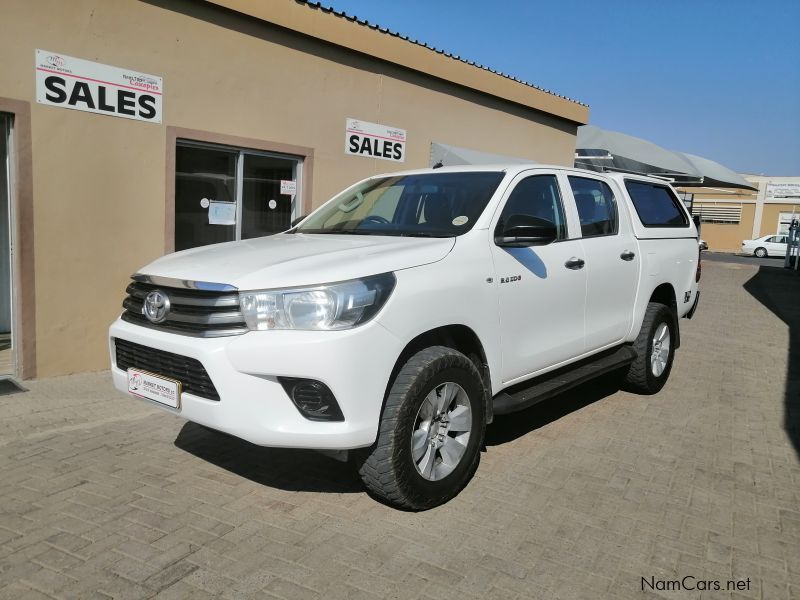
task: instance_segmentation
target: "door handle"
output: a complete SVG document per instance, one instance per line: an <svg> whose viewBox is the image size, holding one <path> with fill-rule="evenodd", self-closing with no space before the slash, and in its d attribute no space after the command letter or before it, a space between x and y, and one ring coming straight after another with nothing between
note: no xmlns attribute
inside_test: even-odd
<svg viewBox="0 0 800 600"><path fill-rule="evenodd" d="M585 264L585 260L575 257L573 257L565 262L565 267L569 269L576 270L582 269Z"/></svg>
<svg viewBox="0 0 800 600"><path fill-rule="evenodd" d="M631 251L626 250L619 255L622 260L629 261L633 260L635 256L635 253Z"/></svg>

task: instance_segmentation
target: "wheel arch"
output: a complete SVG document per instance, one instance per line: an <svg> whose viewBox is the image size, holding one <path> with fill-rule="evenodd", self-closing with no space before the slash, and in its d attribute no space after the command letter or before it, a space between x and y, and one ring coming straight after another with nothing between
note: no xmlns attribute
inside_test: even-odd
<svg viewBox="0 0 800 600"><path fill-rule="evenodd" d="M680 332L678 316L678 305L674 287L670 283L665 282L656 287L651 294L648 302L655 302L665 305L671 309L674 321L674 328L676 336L675 345L676 349L680 347Z"/></svg>
<svg viewBox="0 0 800 600"><path fill-rule="evenodd" d="M384 403L398 373L405 363L417 352L431 346L443 346L451 348L460 352L469 358L476 366L483 379L484 396L487 424L493 421L491 376L487 356L484 346L479 337L472 328L461 324L450 324L432 329L419 334L406 345L396 360L386 387L384 397Z"/></svg>

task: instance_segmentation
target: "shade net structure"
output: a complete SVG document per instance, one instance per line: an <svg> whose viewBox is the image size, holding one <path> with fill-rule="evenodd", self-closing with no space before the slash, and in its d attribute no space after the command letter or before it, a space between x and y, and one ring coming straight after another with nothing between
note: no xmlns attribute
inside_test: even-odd
<svg viewBox="0 0 800 600"><path fill-rule="evenodd" d="M711 160L696 156L668 150L646 140L618 132L598 128L590 125L578 127L574 167L598 171L635 173L663 177L682 187L700 186L705 187L735 188L752 190L756 189L735 172Z"/></svg>
<svg viewBox="0 0 800 600"><path fill-rule="evenodd" d="M736 188L752 190L758 189L738 174L724 166L712 160L690 154L682 153L678 153L685 157L697 170L702 178L702 185L707 187L730 188Z"/></svg>

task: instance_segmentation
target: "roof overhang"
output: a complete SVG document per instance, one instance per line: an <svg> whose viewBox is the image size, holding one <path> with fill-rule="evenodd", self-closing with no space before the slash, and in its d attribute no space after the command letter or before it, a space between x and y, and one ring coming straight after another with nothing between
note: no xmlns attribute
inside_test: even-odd
<svg viewBox="0 0 800 600"><path fill-rule="evenodd" d="M580 124L588 124L589 112L588 106L497 73L399 36L389 34L387 29L369 26L343 15L310 3L294 0L273 1L253 0L205 0L211 3L278 26L440 79Z"/></svg>

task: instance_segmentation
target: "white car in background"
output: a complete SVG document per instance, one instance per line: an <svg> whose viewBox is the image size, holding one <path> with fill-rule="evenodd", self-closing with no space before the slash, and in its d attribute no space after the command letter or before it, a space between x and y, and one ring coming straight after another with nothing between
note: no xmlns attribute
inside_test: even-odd
<svg viewBox="0 0 800 600"><path fill-rule="evenodd" d="M742 253L754 255L760 258L771 256L778 256L782 257L786 255L788 236L780 234L778 235L768 235L752 240L744 240L742 243Z"/></svg>

